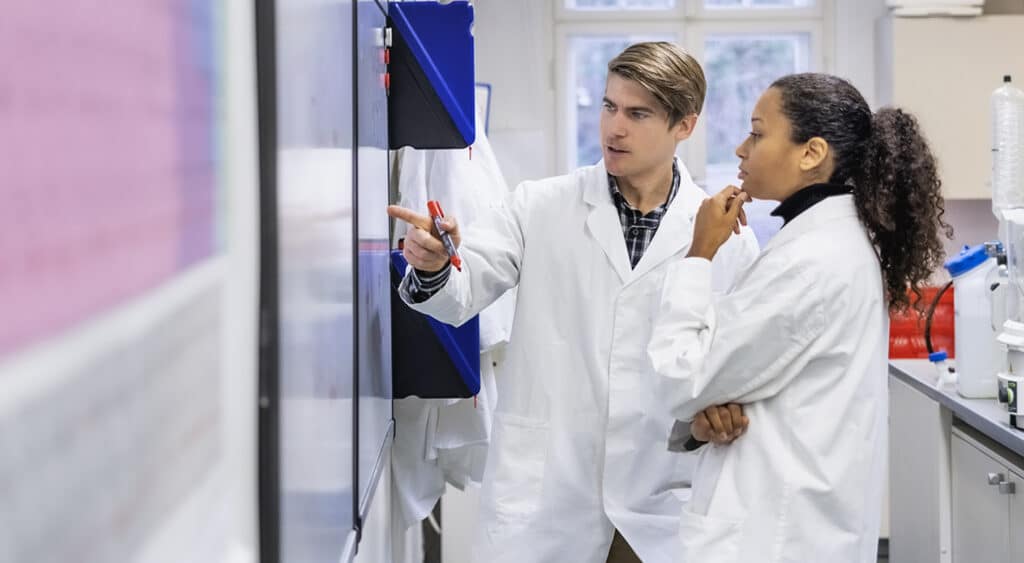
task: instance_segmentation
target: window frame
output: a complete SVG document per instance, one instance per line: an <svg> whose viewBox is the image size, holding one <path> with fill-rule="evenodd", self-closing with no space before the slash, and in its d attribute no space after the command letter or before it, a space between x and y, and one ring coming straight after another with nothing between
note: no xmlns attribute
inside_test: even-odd
<svg viewBox="0 0 1024 563"><path fill-rule="evenodd" d="M833 0L816 0L809 6L793 8L785 7L757 7L719 8L709 8L705 6L703 1L685 1L685 15L692 19L705 20L743 20L752 21L818 19L823 18L829 10Z"/></svg>
<svg viewBox="0 0 1024 563"><path fill-rule="evenodd" d="M655 8L651 9L640 8L630 9L583 9L566 7L569 0L554 0L554 19L556 23L563 22L604 22L608 23L642 21L646 22L657 21L664 21L668 19L678 20L686 16L686 0L675 0L674 8L664 9Z"/></svg>
<svg viewBox="0 0 1024 563"><path fill-rule="evenodd" d="M556 0L554 11L555 52L553 66L556 105L555 112L556 173L561 174L576 169L576 123L573 102L569 97L575 76L571 74L570 38L574 36L655 35L670 35L704 66L704 41L710 35L745 35L795 33L810 34L808 71L830 72L834 64L834 0L817 0L814 6L803 8L739 8L718 10L704 8L703 1L677 0L676 8L671 10L574 10L566 7L566 0ZM702 118L692 136L680 144L677 154L684 162L696 182L702 185L706 179L707 133Z"/></svg>

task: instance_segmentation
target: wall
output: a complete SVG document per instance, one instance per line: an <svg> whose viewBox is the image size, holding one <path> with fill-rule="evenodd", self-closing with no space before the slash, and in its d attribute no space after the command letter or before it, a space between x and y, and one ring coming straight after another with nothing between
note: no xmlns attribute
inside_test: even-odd
<svg viewBox="0 0 1024 563"><path fill-rule="evenodd" d="M958 254L965 245L975 245L998 238L998 224L992 212L991 201L987 199L978 200L947 200L944 220L954 228L954 235L952 239L946 240L944 246L947 258ZM937 278L944 281L949 278L944 269Z"/></svg>
<svg viewBox="0 0 1024 563"><path fill-rule="evenodd" d="M834 55L830 72L845 78L858 88L872 107L876 107L875 42L873 36L873 31L876 20L889 12L883 0L837 0L833 10Z"/></svg>
<svg viewBox="0 0 1024 563"><path fill-rule="evenodd" d="M1024 14L1024 0L986 0L983 9L983 13L987 15L1002 14Z"/></svg>
<svg viewBox="0 0 1024 563"><path fill-rule="evenodd" d="M555 174L555 102L553 69L554 51L553 2L549 0L475 0L476 80L492 84L492 93L489 136L508 184L513 187L523 180L547 177Z"/></svg>

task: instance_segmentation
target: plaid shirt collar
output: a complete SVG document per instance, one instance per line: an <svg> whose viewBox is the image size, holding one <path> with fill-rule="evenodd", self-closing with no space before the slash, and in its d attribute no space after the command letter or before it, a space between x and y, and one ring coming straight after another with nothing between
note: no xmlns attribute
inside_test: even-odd
<svg viewBox="0 0 1024 563"><path fill-rule="evenodd" d="M678 192L680 184L680 175L677 163L673 160L673 174L670 192L665 202L653 210L645 214L630 205L618 188L616 178L609 174L608 178L610 193L618 212L631 264L635 268L652 240L668 208Z"/></svg>
<svg viewBox="0 0 1024 563"><path fill-rule="evenodd" d="M616 178L610 174L608 174L609 189L613 200L621 216L625 212L633 213L639 216L649 217L656 214L659 220L667 210L677 193L680 185L680 175L677 163L673 160L672 170L673 172L672 183L669 195L665 202L650 212L645 216L638 210L630 205L621 192L618 187Z"/></svg>

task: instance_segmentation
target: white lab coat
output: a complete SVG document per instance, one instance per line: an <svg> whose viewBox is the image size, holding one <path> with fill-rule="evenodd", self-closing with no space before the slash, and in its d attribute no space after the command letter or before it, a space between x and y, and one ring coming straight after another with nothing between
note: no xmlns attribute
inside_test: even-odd
<svg viewBox="0 0 1024 563"><path fill-rule="evenodd" d="M688 250L695 213L706 194L696 186L680 162L681 185L643 259L631 270L621 224L610 194L605 167L599 163L568 175L520 185L501 208L466 228L462 240L463 272L453 271L444 289L414 308L445 322L460 324L518 283L516 311L504 371L497 380L498 398L481 498L479 526L474 535L474 561L481 563L575 562L604 563L614 530L618 529L646 563L669 563L677 554L678 515L682 505L678 493L689 483L692 456L666 451L673 418L656 408L656 380L645 353L665 271ZM723 287L756 256L756 240L746 228L743 237L735 237L716 259L716 270Z"/></svg>
<svg viewBox="0 0 1024 563"><path fill-rule="evenodd" d="M876 559L883 477L887 450L887 400L886 367L888 320L879 262L856 213L852 195L827 198L796 217L769 242L753 266L742 275L727 296L711 298L709 262L694 258L675 262L666 282L649 349L650 360L662 378L661 393L674 416L687 421L707 406L735 401L743 404L750 423L748 432L730 445L702 447L693 483L692 499L682 513L680 563L792 562L873 563Z"/></svg>

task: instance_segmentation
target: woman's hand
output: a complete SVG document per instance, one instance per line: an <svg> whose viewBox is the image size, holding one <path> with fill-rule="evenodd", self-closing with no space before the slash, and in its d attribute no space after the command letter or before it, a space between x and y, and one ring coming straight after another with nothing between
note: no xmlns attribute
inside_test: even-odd
<svg viewBox="0 0 1024 563"><path fill-rule="evenodd" d="M687 257L700 257L711 260L720 248L733 233L739 234L741 225L746 225L746 218L742 205L750 200L750 196L735 186L728 186L716 195L705 200L702 204L696 218L694 228L693 239Z"/></svg>
<svg viewBox="0 0 1024 563"><path fill-rule="evenodd" d="M694 438L702 442L710 442L721 445L727 445L746 432L749 425L749 419L745 416L741 404L730 403L726 405L709 407L697 415L691 423L690 431Z"/></svg>

